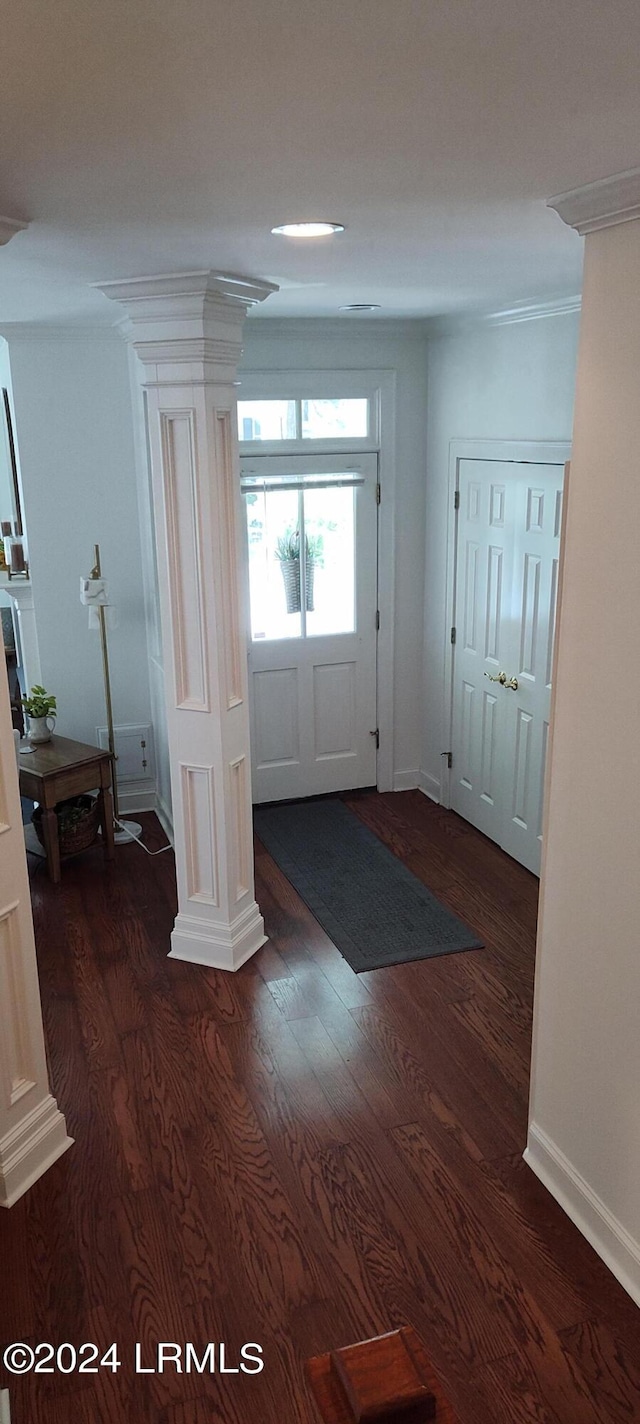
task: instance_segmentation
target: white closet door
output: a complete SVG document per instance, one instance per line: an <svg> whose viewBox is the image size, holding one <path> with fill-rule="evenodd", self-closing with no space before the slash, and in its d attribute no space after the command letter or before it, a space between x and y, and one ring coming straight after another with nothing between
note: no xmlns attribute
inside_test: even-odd
<svg viewBox="0 0 640 1424"><path fill-rule="evenodd" d="M544 770L549 727L552 664L558 577L564 467L548 465L521 465L514 486L513 577L509 640L508 676L516 679L518 689L502 688L508 708L504 754L506 808L501 843L507 852L538 875L541 855Z"/></svg>
<svg viewBox="0 0 640 1424"><path fill-rule="evenodd" d="M550 685L559 549L563 466L477 460L460 461L456 591L456 640L454 657L451 806L534 872L539 874L544 766L549 721Z"/></svg>
<svg viewBox="0 0 640 1424"><path fill-rule="evenodd" d="M376 784L377 458L369 455L359 457L319 456L257 457L241 461L242 488L246 501L250 600L249 676L252 736L252 783L254 804L308 796ZM286 558L288 543L299 558Z"/></svg>

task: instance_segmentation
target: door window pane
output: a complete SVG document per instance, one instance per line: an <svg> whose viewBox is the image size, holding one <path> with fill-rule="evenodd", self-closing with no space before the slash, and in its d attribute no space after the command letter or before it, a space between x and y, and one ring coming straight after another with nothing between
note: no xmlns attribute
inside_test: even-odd
<svg viewBox="0 0 640 1424"><path fill-rule="evenodd" d="M296 400L271 399L263 400L238 401L238 437L240 441L269 441L292 440L297 439L296 418Z"/></svg>
<svg viewBox="0 0 640 1424"><path fill-rule="evenodd" d="M306 632L308 636L315 636L354 632L355 626L354 487L341 488L323 488L304 491L304 521L306 537L307 592Z"/></svg>
<svg viewBox="0 0 640 1424"><path fill-rule="evenodd" d="M368 398L353 398L337 399L310 399L301 401L301 434L304 439L366 438L368 434L368 422L369 402Z"/></svg>
<svg viewBox="0 0 640 1424"><path fill-rule="evenodd" d="M296 638L301 636L299 535L300 496L296 490L262 490L250 491L245 494L248 533L251 633L252 640Z"/></svg>

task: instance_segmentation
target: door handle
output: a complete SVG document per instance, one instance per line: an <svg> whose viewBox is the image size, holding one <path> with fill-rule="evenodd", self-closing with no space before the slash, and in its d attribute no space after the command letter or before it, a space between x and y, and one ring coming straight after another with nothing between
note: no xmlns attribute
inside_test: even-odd
<svg viewBox="0 0 640 1424"><path fill-rule="evenodd" d="M484 676L493 682L497 682L504 687L510 690L518 690L518 681L516 677L512 677L508 680L506 672L502 671L495 676L485 671Z"/></svg>

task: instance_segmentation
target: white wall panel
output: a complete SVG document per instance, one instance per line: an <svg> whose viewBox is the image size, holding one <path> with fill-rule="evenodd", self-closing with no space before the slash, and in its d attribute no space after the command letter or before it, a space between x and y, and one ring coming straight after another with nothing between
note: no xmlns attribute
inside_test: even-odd
<svg viewBox="0 0 640 1424"><path fill-rule="evenodd" d="M316 665L313 669L313 688L315 756L320 759L348 753L357 754L356 702L355 691L355 663L339 663Z"/></svg>
<svg viewBox="0 0 640 1424"><path fill-rule="evenodd" d="M475 700L475 690L473 686L465 681L462 686L461 727L462 764L460 770L460 781L466 787L472 790L474 781L473 760L473 743Z"/></svg>
<svg viewBox="0 0 640 1424"><path fill-rule="evenodd" d="M16 901L0 909L0 984L2 988L1 1001L4 1007L3 1028L4 1045L2 1058L4 1107L9 1108L36 1085L29 1072L29 1066L33 1056L30 1043L29 1024L25 1008L25 989L18 918L19 901Z"/></svg>
<svg viewBox="0 0 640 1424"><path fill-rule="evenodd" d="M184 823L185 827L187 892L190 899L217 906L217 882L218 878L215 824L214 766L196 766L181 764L181 771Z"/></svg>
<svg viewBox="0 0 640 1424"><path fill-rule="evenodd" d="M196 474L194 410L174 413L160 412L168 557L168 566L175 667L176 706L206 713L210 710L208 656L203 590L203 571L199 532L202 518Z"/></svg>
<svg viewBox="0 0 640 1424"><path fill-rule="evenodd" d="M522 709L518 709L516 727L515 750L515 763L513 771L513 818L524 830L529 826L529 815L530 773L532 742L533 717Z"/></svg>
<svg viewBox="0 0 640 1424"><path fill-rule="evenodd" d="M500 638L503 564L503 549L490 545L488 552L486 625L485 640L485 657L498 664L500 660Z"/></svg>
<svg viewBox="0 0 640 1424"><path fill-rule="evenodd" d="M479 561L479 545L468 539L464 550L465 566L463 632L464 646L466 650L476 652L478 648L478 583Z"/></svg>
<svg viewBox="0 0 640 1424"><path fill-rule="evenodd" d="M497 747L496 748L497 728L497 698L493 693L485 692L483 696L481 759L481 783L480 794L483 799L493 805L494 801L494 782Z"/></svg>
<svg viewBox="0 0 640 1424"><path fill-rule="evenodd" d="M298 672L294 667L260 671L253 674L254 729L256 766L260 768L273 764L298 761L300 756L299 735Z"/></svg>
<svg viewBox="0 0 640 1424"><path fill-rule="evenodd" d="M522 623L519 672L522 677L535 678L538 635L538 615L539 609L541 562L539 557L526 553L524 557L522 573Z"/></svg>

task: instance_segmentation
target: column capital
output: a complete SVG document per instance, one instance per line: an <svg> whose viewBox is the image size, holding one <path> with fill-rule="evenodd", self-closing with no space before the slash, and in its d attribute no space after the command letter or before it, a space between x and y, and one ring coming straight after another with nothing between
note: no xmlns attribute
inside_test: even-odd
<svg viewBox="0 0 640 1424"><path fill-rule="evenodd" d="M243 324L248 310L279 289L274 284L256 279L204 270L199 271L111 281L93 285L106 296L123 307L126 314L120 328L147 369L148 383L163 383L167 378L166 366L189 365L188 379L233 380L241 349ZM168 380L172 383L178 373L174 370ZM193 370L194 366L208 368L206 372Z"/></svg>
<svg viewBox="0 0 640 1424"><path fill-rule="evenodd" d="M549 199L546 205L555 210L565 223L573 228L581 235L640 218L640 169L635 169L591 183Z"/></svg>

